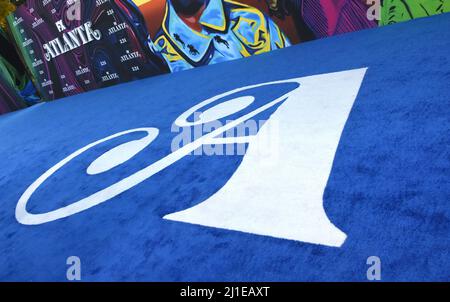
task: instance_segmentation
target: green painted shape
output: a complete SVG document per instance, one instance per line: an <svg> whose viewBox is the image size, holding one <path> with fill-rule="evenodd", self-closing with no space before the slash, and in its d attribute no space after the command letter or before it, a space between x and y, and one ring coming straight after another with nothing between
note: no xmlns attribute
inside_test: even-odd
<svg viewBox="0 0 450 302"><path fill-rule="evenodd" d="M450 12L450 0L384 0L382 5L381 14L381 18L380 25L387 25L406 21L410 20L439 14L447 12Z"/></svg>

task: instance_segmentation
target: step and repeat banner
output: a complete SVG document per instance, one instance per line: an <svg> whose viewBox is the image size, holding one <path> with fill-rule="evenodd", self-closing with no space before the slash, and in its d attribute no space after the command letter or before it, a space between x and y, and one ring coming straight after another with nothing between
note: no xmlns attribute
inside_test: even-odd
<svg viewBox="0 0 450 302"><path fill-rule="evenodd" d="M22 98L17 92L11 84L4 76L4 74L0 63L0 114L2 114L17 110L26 107L22 100Z"/></svg>
<svg viewBox="0 0 450 302"><path fill-rule="evenodd" d="M17 110L25 107L25 103L23 102L23 98L20 94L20 91L26 89L27 79L25 68L22 64L13 44L9 40L3 29L5 24L4 22L0 22L0 114L2 114Z"/></svg>
<svg viewBox="0 0 450 302"><path fill-rule="evenodd" d="M40 95L43 100L50 100L145 77L207 65L250 56L286 47L295 44L324 37L406 21L412 19L450 11L450 0L297 0L82 0L26 0L16 11L7 18L10 33Z"/></svg>
<svg viewBox="0 0 450 302"><path fill-rule="evenodd" d="M47 0L28 0L15 11L8 19L10 31L25 62L32 75L34 83L43 99L48 100L76 94L93 89L105 87L119 83L167 72L168 70L161 56L150 51L145 23L138 9L131 1L117 0L113 1L99 0L69 1Z"/></svg>

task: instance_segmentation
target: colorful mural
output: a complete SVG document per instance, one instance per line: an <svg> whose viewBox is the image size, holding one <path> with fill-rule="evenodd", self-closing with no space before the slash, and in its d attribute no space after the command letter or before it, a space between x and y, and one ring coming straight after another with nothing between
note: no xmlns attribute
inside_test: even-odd
<svg viewBox="0 0 450 302"><path fill-rule="evenodd" d="M294 20L297 32L301 41L311 40L364 29L378 27L377 21L371 20L367 17L367 13L370 6L363 0L268 0L268 6L273 15L279 18L284 18L290 15Z"/></svg>
<svg viewBox="0 0 450 302"><path fill-rule="evenodd" d="M8 39L4 31L0 27L0 93L0 114L20 109L25 107L25 102L35 103L33 102L40 99L35 95L36 91L27 74L25 68L16 52L13 44Z"/></svg>
<svg viewBox="0 0 450 302"><path fill-rule="evenodd" d="M120 83L168 72L172 72L255 55L311 40L386 25L450 11L450 0L206 0L66 0L20 0L13 3L23 3L15 12L7 18L9 31L42 99L50 100Z"/></svg>

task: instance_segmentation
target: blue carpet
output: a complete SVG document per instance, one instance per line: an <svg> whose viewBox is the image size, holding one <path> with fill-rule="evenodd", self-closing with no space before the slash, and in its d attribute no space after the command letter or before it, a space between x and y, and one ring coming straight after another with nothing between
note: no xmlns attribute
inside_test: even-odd
<svg viewBox="0 0 450 302"><path fill-rule="evenodd" d="M0 280L66 281L67 257L75 255L81 258L83 281L366 281L367 257L376 255L382 260L382 281L450 281L450 30L450 13L400 24L324 39L249 58L146 79L43 104L0 117ZM237 87L263 82L354 69L364 67L369 68L343 133L324 196L324 206L330 220L349 236L343 246L336 248L163 220L164 215L188 208L204 200L222 187L240 164L242 156L204 156L186 157L135 187L104 203L69 217L37 226L20 225L14 216L17 201L30 184L48 169L76 150L117 132L140 127L158 127L161 132L157 140L131 160L101 175L86 175L85 168L100 154L132 138L143 137L137 132L104 143L79 156L45 182L28 202L28 210L33 213L43 213L71 203L117 181L168 154L173 136L170 127L175 118L199 101ZM277 92L264 91L266 96Z"/></svg>

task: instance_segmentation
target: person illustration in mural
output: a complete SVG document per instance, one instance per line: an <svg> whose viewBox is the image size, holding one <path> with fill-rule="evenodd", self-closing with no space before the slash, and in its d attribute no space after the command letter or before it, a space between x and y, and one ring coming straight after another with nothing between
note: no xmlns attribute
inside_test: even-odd
<svg viewBox="0 0 450 302"><path fill-rule="evenodd" d="M293 17L299 37L301 41L306 41L364 29L378 27L377 20L369 20L367 13L369 6L366 0L266 0L269 8L270 14L282 19L289 14Z"/></svg>
<svg viewBox="0 0 450 302"><path fill-rule="evenodd" d="M168 63L172 72L199 66L212 64L224 61L246 57L289 46L290 42L276 24L265 14L253 7L227 0L167 0L164 16L160 29L156 34L151 45L156 51L160 52Z"/></svg>

